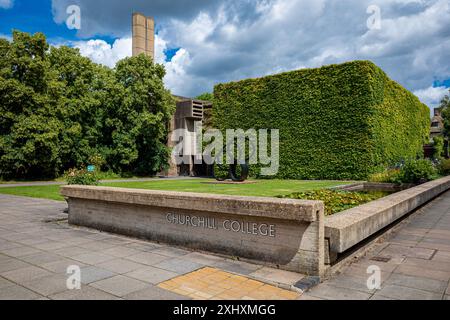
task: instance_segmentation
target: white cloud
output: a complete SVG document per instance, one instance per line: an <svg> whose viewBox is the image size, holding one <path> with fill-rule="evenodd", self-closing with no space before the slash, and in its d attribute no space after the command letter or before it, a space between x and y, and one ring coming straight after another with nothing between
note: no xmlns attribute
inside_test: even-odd
<svg viewBox="0 0 450 320"><path fill-rule="evenodd" d="M12 8L14 4L14 0L0 0L0 8L7 9L8 9Z"/></svg>
<svg viewBox="0 0 450 320"><path fill-rule="evenodd" d="M182 48L177 51L170 61L168 61L164 51L168 48L167 43L162 37L155 35L155 62L164 65L166 70L166 76L164 80L167 87L175 94L193 89L190 83L190 77L186 72L187 67L191 64L189 52ZM67 44L78 49L82 55L89 58L94 62L113 68L118 61L132 55L132 40L129 36L122 39L116 39L112 46L103 40L96 39L85 41L79 41Z"/></svg>
<svg viewBox="0 0 450 320"><path fill-rule="evenodd" d="M110 67L114 67L117 61L123 59L132 55L132 42L131 38L124 38L122 39L118 39L111 45L103 40L96 40L80 41L72 43L71 45L79 49L81 54L89 58L93 61L97 63L103 64Z"/></svg>
<svg viewBox="0 0 450 320"><path fill-rule="evenodd" d="M108 0L109 5L100 6L107 0L88 1L77 0L83 9L83 35L103 34L116 35L123 38L131 32L128 11L123 9L131 6L155 17L159 31L156 43L156 61L165 64L167 69L166 83L176 94L194 96L205 91L211 91L214 84L306 67L318 67L325 64L338 63L356 59L371 60L387 72L390 77L412 91L426 90L435 80L450 79L450 61L447 56L450 51L450 0L348 0L344 1L324 0L248 0L244 1L220 0L189 1L190 5L181 10L181 5L161 0L124 2L117 0ZM110 65L122 54L112 54L120 49L98 43L87 47L84 52L98 61ZM371 30L367 29L367 7L374 4L381 8L381 30ZM72 0L52 0L55 20L62 23L65 18L65 5ZM169 63L165 62L164 48L182 48ZM99 13L108 19L98 19ZM94 53L94 48L102 53Z"/></svg>
<svg viewBox="0 0 450 320"><path fill-rule="evenodd" d="M443 87L431 87L414 91L414 93L421 101L427 105L432 109L438 107L442 99L445 95L450 95L449 88Z"/></svg>

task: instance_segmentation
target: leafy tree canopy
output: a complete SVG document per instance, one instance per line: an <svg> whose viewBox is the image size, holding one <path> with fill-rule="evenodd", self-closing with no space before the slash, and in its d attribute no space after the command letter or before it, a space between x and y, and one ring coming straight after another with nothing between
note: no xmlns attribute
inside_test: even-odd
<svg viewBox="0 0 450 320"><path fill-rule="evenodd" d="M163 82L165 71L162 65L154 64L150 58L143 55L122 60L112 69L99 65L80 55L78 49L63 46L58 48L50 47L42 33L30 34L14 31L12 42L0 38L0 176L4 178L51 178L59 175L69 168L87 166L90 156L99 155L105 160L105 169L111 169L117 172L132 172L136 174L154 174L168 165L169 150L166 146L168 121L175 111L175 103L169 91L165 89Z"/></svg>

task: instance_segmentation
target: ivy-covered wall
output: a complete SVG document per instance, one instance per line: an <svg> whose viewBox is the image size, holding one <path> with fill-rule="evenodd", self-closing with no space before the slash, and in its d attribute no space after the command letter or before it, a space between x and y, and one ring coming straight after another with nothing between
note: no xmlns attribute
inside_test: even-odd
<svg viewBox="0 0 450 320"><path fill-rule="evenodd" d="M421 103L413 94L390 79L379 67L368 61L355 61L343 64L326 66L316 69L306 69L278 74L257 79L252 79L216 85L214 92L213 118L215 127L221 129L280 129L280 170L277 178L302 179L364 179L384 166L391 165L403 159L416 157L422 155L424 142L428 140L430 118L428 107Z"/></svg>

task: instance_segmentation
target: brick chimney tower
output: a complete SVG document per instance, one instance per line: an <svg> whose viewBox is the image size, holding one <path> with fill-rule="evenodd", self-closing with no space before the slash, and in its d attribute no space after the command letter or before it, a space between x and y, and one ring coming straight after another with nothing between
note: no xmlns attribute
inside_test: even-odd
<svg viewBox="0 0 450 320"><path fill-rule="evenodd" d="M132 22L132 55L136 56L143 53L151 57L154 61L154 56L155 48L154 50L155 42L154 19L150 17L146 17L145 15L138 13L133 13Z"/></svg>

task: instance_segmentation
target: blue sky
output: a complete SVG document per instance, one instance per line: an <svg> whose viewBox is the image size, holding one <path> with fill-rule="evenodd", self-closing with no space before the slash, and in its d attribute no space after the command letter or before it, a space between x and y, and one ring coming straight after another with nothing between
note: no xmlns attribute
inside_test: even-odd
<svg viewBox="0 0 450 320"><path fill-rule="evenodd" d="M302 68L310 68L357 59L371 60L387 72L389 76L416 94L420 99L431 107L436 106L450 86L450 0L239 0L130 0L126 1L114 0L0 0L0 36L9 37L13 28L28 32L44 32L52 45L69 45L79 48L82 54L97 62L113 67L117 61L131 54L131 15L134 10L154 17L157 25L156 48L156 61L165 65L167 72L165 83L173 92L180 95L193 96L213 89L214 84ZM74 4L80 6L82 27L77 31L66 28L67 7ZM380 22L379 28L368 27L373 16ZM374 16L373 5L379 10L379 17Z"/></svg>
<svg viewBox="0 0 450 320"><path fill-rule="evenodd" d="M79 40L76 30L71 30L67 28L65 24L58 24L54 22L52 11L52 0L14 0L13 5L10 9L4 9L0 8L0 34L7 35L11 35L12 29L18 29L22 31L31 33L42 32L46 35L50 42L57 42L62 40L71 41ZM104 40L109 43L113 43L116 38L106 35L98 36L94 38Z"/></svg>

